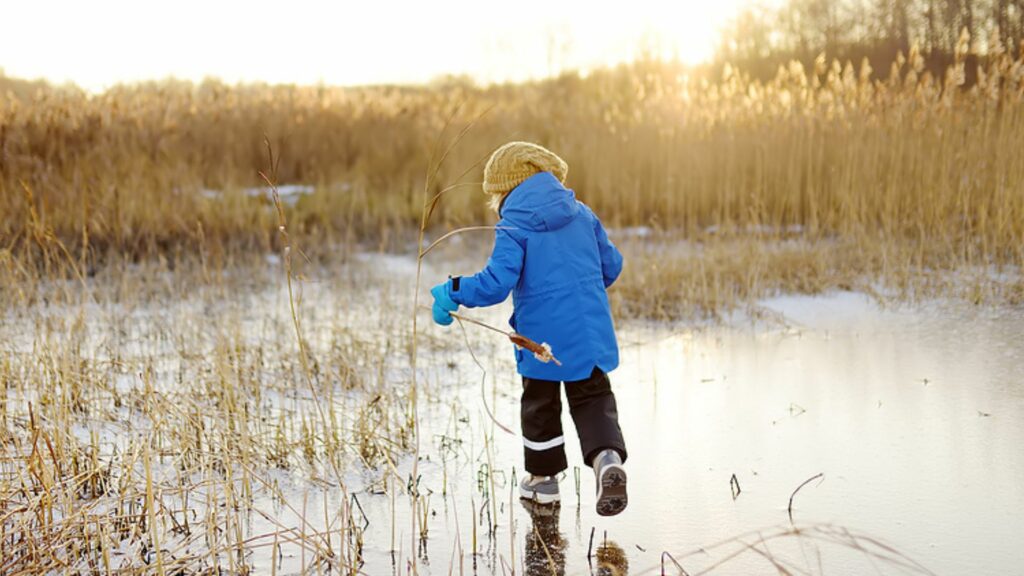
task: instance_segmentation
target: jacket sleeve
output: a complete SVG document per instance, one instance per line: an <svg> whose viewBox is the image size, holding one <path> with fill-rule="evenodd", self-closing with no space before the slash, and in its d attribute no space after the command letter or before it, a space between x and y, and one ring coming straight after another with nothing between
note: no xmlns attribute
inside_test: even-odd
<svg viewBox="0 0 1024 576"><path fill-rule="evenodd" d="M609 238L601 222L597 216L591 212L594 222L595 233L599 250L602 267L604 285L607 288L611 286L619 276L623 267L623 256Z"/></svg>
<svg viewBox="0 0 1024 576"><path fill-rule="evenodd" d="M450 294L456 303L472 308L490 306L504 301L519 280L523 267L524 251L521 245L505 230L498 229L496 233L495 245L485 268L475 275L461 278L454 282Z"/></svg>

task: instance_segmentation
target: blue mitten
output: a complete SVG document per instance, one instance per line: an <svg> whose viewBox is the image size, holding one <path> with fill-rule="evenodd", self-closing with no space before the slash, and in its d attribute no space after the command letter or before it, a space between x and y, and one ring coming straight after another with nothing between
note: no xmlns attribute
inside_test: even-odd
<svg viewBox="0 0 1024 576"><path fill-rule="evenodd" d="M450 313L458 310L458 304L454 302L450 296L450 288L451 282L450 280L431 288L431 294L435 300L432 309L433 319L437 324L446 326L452 323L453 319Z"/></svg>

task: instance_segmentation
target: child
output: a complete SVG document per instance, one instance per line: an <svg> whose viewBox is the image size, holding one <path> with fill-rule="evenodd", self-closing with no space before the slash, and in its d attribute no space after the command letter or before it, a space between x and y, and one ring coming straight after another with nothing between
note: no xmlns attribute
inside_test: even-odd
<svg viewBox="0 0 1024 576"><path fill-rule="evenodd" d="M623 259L594 213L563 185L569 167L561 158L539 145L514 141L495 150L485 167L483 188L500 217L492 254L484 270L472 276L453 278L431 289L434 298L433 317L438 324L449 325L459 304L470 308L499 304L512 292L514 310L509 322L515 331L535 341L548 343L562 366L541 362L527 351L515 349L517 367L524 380L521 409L526 475L520 486L521 497L544 505L559 502L557 475L567 468L561 421L560 383L564 382L570 411L576 427L586 464L594 469L597 481L597 513L615 516L627 506L626 475L622 465L627 456L607 373L618 366L618 350L606 290L621 273Z"/></svg>

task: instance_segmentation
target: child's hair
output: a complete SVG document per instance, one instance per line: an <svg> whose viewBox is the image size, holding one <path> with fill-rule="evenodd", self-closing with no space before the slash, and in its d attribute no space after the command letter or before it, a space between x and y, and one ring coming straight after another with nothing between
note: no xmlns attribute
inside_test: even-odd
<svg viewBox="0 0 1024 576"><path fill-rule="evenodd" d="M558 156L549 150L537 144L514 141L499 147L490 157L484 169L483 191L489 196L489 206L497 213L505 197L517 186L530 177L540 172L550 172L560 181L564 183L568 172L568 165Z"/></svg>

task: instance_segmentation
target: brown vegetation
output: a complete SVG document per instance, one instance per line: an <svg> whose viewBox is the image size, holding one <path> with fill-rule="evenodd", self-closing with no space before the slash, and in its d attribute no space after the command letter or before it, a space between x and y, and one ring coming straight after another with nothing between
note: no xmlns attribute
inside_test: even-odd
<svg viewBox="0 0 1024 576"><path fill-rule="evenodd" d="M853 276L871 281L896 270L919 276L943 271L993 269L1017 272L1024 258L1024 101L1024 61L993 54L972 88L963 87L968 40L962 37L956 64L940 79L925 71L921 55L912 51L886 83L871 80L869 68L821 60L810 71L794 63L765 84L728 70L717 82L698 79L667 63L643 62L582 77L573 74L538 83L480 88L457 82L424 87L342 88L169 83L117 87L95 97L67 88L40 89L32 98L10 97L0 101L0 268L6 282L25 279L52 260L77 264L65 277L83 276L110 262L158 257L173 263L201 258L220 266L236 255L275 248L276 217L264 193L245 189L261 185L256 171L265 166L264 133L280 152L279 180L314 186L288 209L290 229L312 255L361 240L392 248L413 237L420 220L420 192L430 149L449 111L457 109L455 124L478 120L441 168L431 194L460 181L466 186L447 194L431 220L439 228L486 222L491 218L477 189L480 162L496 145L513 138L536 140L559 152L570 163L569 185L613 227L641 225L700 246L704 254L723 253L724 242L748 246L731 260L753 258L715 278L729 294L762 293L742 278L753 274L764 289L843 286ZM640 250L625 284L654 280ZM789 238L808 248L793 255L766 247ZM698 270L691 258L684 258L683 283ZM723 264L702 259L702 271Z"/></svg>

